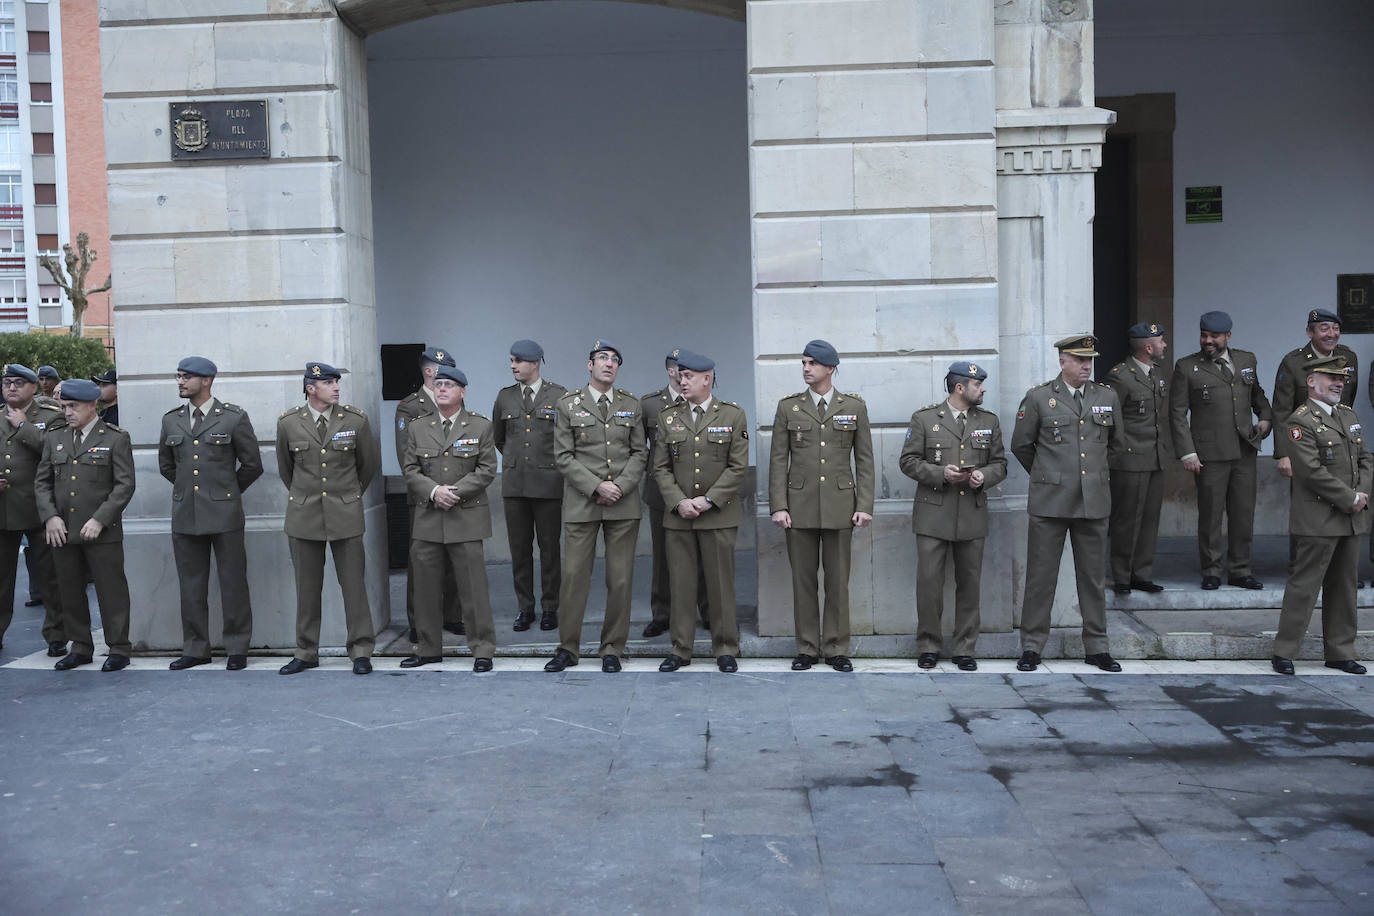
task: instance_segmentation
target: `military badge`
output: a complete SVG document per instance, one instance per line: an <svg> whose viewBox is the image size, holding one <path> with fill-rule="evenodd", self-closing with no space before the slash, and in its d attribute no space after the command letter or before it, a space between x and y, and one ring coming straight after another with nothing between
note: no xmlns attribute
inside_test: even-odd
<svg viewBox="0 0 1374 916"><path fill-rule="evenodd" d="M1297 427L1293 427L1290 431L1291 438L1295 441L1300 441L1302 437L1301 429Z"/></svg>
<svg viewBox="0 0 1374 916"><path fill-rule="evenodd" d="M940 427L938 423L933 425L931 431L934 432L938 432Z"/></svg>
<svg viewBox="0 0 1374 916"><path fill-rule="evenodd" d="M397 422L397 426L398 430L404 430L406 426L406 422L404 417L398 417Z"/></svg>
<svg viewBox="0 0 1374 916"><path fill-rule="evenodd" d="M1057 406L1057 402L1055 398L1051 397L1048 401L1048 407L1052 409Z"/></svg>
<svg viewBox="0 0 1374 916"><path fill-rule="evenodd" d="M1026 415L1025 403L1024 400L1019 406L1016 416L1017 420L1024 419Z"/></svg>

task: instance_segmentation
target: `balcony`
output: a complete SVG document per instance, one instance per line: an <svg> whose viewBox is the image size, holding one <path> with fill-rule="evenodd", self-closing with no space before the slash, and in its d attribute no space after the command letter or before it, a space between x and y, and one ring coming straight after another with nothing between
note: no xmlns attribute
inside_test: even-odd
<svg viewBox="0 0 1374 916"><path fill-rule="evenodd" d="M19 106L17 102L0 102L0 121L17 121L19 117Z"/></svg>
<svg viewBox="0 0 1374 916"><path fill-rule="evenodd" d="M15 222L22 222L23 210L22 205L10 204L0 204L0 223Z"/></svg>
<svg viewBox="0 0 1374 916"><path fill-rule="evenodd" d="M25 259L23 255L10 255L0 254L0 273L23 273L25 269Z"/></svg>

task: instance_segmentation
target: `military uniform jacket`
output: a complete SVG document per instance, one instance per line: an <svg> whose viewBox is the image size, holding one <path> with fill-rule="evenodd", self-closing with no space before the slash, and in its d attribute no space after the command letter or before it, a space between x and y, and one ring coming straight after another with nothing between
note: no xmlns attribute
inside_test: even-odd
<svg viewBox="0 0 1374 916"><path fill-rule="evenodd" d="M412 538L437 543L454 543L484 539L492 535L492 525L487 488L495 478L497 463L492 421L461 408L453 417L449 437L443 435L443 416L437 412L409 425L402 466L410 498L416 507ZM460 503L449 510L440 509L430 500L434 488L441 485L457 487Z"/></svg>
<svg viewBox="0 0 1374 916"><path fill-rule="evenodd" d="M499 392L492 410L495 448L502 453L502 495L515 497L558 499L563 495L563 479L554 461L554 432L557 422L557 401L567 392L563 386L545 379L533 399L533 410L528 413L524 410L520 384L509 386Z"/></svg>
<svg viewBox="0 0 1374 916"><path fill-rule="evenodd" d="M1291 351L1283 357L1276 376L1272 401L1272 412L1276 426L1284 423L1294 410L1308 402L1309 395L1306 383L1308 365L1319 358L1310 340L1307 345ZM1342 405L1353 407L1358 389L1357 357L1353 350L1338 343L1330 356L1344 358L1349 371L1341 398ZM1285 457L1285 438L1281 430L1276 430L1274 446L1275 457Z"/></svg>
<svg viewBox="0 0 1374 916"><path fill-rule="evenodd" d="M645 474L647 457L640 400L623 388L610 391L609 420L602 420L594 401L588 402L588 389L581 388L565 394L558 402L558 417L555 432L555 461L564 479L563 516L565 523L638 518L641 514L639 487ZM613 504L604 507L595 501L594 492L602 481L611 481L621 489L622 497Z"/></svg>
<svg viewBox="0 0 1374 916"><path fill-rule="evenodd" d="M1121 445L1118 422L1119 400L1111 388L1089 381L1084 384L1081 416L1072 393L1060 376L1028 391L1019 408L1012 438L1012 453L1030 475L1027 511L1032 515L1061 518L1107 518L1110 514L1109 461Z"/></svg>
<svg viewBox="0 0 1374 916"><path fill-rule="evenodd" d="M102 533L91 543L122 542L122 513L135 492L135 471L129 433L98 419L78 452L73 446L74 432L66 427L49 428L45 433L44 449L35 478L35 489L39 517L44 522L56 516L66 522L68 543L81 543L80 530L92 517L103 525Z"/></svg>
<svg viewBox="0 0 1374 916"><path fill-rule="evenodd" d="M3 445L4 464L3 473L8 485L0 494L0 529L13 531L34 529L41 525L36 501L34 484L47 430L65 427L63 411L40 404L36 398L25 411L26 422L17 430L0 416L0 441Z"/></svg>
<svg viewBox="0 0 1374 916"><path fill-rule="evenodd" d="M1357 492L1371 493L1374 488L1374 459L1364 441L1361 425L1355 410L1339 404L1330 416L1309 400L1290 415L1284 433L1294 472L1290 510L1290 534L1301 536L1346 536L1366 533L1370 527L1370 510L1350 513Z"/></svg>
<svg viewBox="0 0 1374 916"><path fill-rule="evenodd" d="M1164 469L1172 459L1169 430L1168 385L1162 367L1156 367L1148 378L1133 358L1128 358L1110 370L1105 382L1117 395L1121 413L1116 425L1124 446L1111 456L1111 470L1146 472Z"/></svg>
<svg viewBox="0 0 1374 916"><path fill-rule="evenodd" d="M160 473L173 484L172 531L179 534L206 535L241 529L246 525L241 495L263 472L260 448L248 415L242 408L212 398L203 406L204 416L199 431L192 433L193 409L188 403L166 413L163 418L158 455Z"/></svg>
<svg viewBox="0 0 1374 916"><path fill-rule="evenodd" d="M769 489L770 512L788 510L794 527L831 529L850 528L854 512L873 513L875 474L872 443L866 404L857 395L847 395L831 389L824 417L819 414L808 390L781 399L774 422L770 452Z"/></svg>
<svg viewBox="0 0 1374 916"><path fill-rule="evenodd" d="M675 398L674 393L666 385L663 389L641 396L641 404L647 449L647 466L652 470L655 462L655 447L661 412L676 403L685 402L679 397ZM643 490L645 502L652 508L659 510L667 508L665 500L660 490L655 474L651 472L647 474Z"/></svg>
<svg viewBox="0 0 1374 916"><path fill-rule="evenodd" d="M325 434L322 440L306 404L283 412L277 423L277 459L279 475L289 492L284 529L287 536L312 540L335 540L362 536L365 528L362 495L380 467L380 446L362 409L338 404L329 410Z"/></svg>
<svg viewBox="0 0 1374 916"><path fill-rule="evenodd" d="M395 410L395 426L394 431L396 459L399 465L403 466L408 425L416 420L437 413L437 406L430 391L423 386L401 400ZM408 494L408 504L414 505Z"/></svg>
<svg viewBox="0 0 1374 916"><path fill-rule="evenodd" d="M986 537L988 530L987 491L1002 482L1007 474L1007 463L998 416L975 405L966 411L964 432L960 436L950 403L946 401L920 409L913 413L899 462L902 473L918 482L913 507L913 530L916 534L948 540L968 540ZM944 478L944 467L950 464L983 471L984 481L981 487L949 483Z"/></svg>
<svg viewBox="0 0 1374 916"><path fill-rule="evenodd" d="M1236 460L1259 449L1262 439L1252 415L1259 420L1272 420L1271 408L1257 376L1255 355L1247 351L1230 349L1229 353L1234 369L1233 379L1228 382L1215 362L1200 352L1182 358L1175 365L1170 385L1169 397L1172 435L1175 454L1179 458L1195 453L1204 464L1209 460Z"/></svg>
<svg viewBox="0 0 1374 916"><path fill-rule="evenodd" d="M737 527L744 519L739 489L746 476L748 465L748 422L744 411L736 404L713 398L698 427L692 420L692 405L685 401L663 410L658 419L657 430L658 444L654 450L653 475L665 505L664 528L689 530ZM711 508L694 519L685 519L676 512L679 502L704 495L711 500Z"/></svg>

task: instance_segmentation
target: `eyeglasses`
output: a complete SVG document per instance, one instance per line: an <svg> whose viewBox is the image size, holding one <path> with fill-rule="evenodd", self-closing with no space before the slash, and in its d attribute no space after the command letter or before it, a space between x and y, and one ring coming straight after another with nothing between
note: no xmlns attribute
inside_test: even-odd
<svg viewBox="0 0 1374 916"><path fill-rule="evenodd" d="M25 379L12 377L3 379L3 387L7 387L16 388L21 387L26 384L33 384Z"/></svg>
<svg viewBox="0 0 1374 916"><path fill-rule="evenodd" d="M188 373L180 372L174 373L174 379L177 381L186 381L195 378L199 378L200 376Z"/></svg>
<svg viewBox="0 0 1374 916"><path fill-rule="evenodd" d="M437 391L455 389L463 386L454 381L446 379L439 379L434 381L432 387Z"/></svg>

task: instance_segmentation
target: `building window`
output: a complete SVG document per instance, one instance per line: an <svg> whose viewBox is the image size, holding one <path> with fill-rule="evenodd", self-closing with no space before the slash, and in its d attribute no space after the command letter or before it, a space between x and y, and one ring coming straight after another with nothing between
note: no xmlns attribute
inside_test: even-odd
<svg viewBox="0 0 1374 916"><path fill-rule="evenodd" d="M55 205L57 202L56 184L34 184L35 204L42 205Z"/></svg>
<svg viewBox="0 0 1374 916"><path fill-rule="evenodd" d="M40 253L55 253L59 252L60 248L57 235L42 234L38 234L37 238L38 248Z"/></svg>
<svg viewBox="0 0 1374 916"><path fill-rule="evenodd" d="M21 176L18 172L0 173L0 205L12 204L17 206L23 203Z"/></svg>
<svg viewBox="0 0 1374 916"><path fill-rule="evenodd" d="M0 71L0 103L17 103L18 99L18 78L16 72L10 72Z"/></svg>
<svg viewBox="0 0 1374 916"><path fill-rule="evenodd" d="M48 155L53 154L55 150L54 143L54 135L51 133L33 133L33 153L39 155Z"/></svg>
<svg viewBox="0 0 1374 916"><path fill-rule="evenodd" d="M0 22L0 53L13 54L16 52L16 38L15 25L13 21L13 13L12 7L8 17L11 20L7 22ZM0 11L0 16L5 15Z"/></svg>
<svg viewBox="0 0 1374 916"><path fill-rule="evenodd" d="M30 83L31 95L31 101L37 103L52 103L52 83Z"/></svg>
<svg viewBox="0 0 1374 916"><path fill-rule="evenodd" d="M16 304L27 304L27 299L25 282L24 278L0 278L0 304L12 306Z"/></svg>
<svg viewBox="0 0 1374 916"><path fill-rule="evenodd" d="M0 0L0 19L13 21L15 17L15 4L14 0Z"/></svg>
<svg viewBox="0 0 1374 916"><path fill-rule="evenodd" d="M50 52L50 38L48 32L28 31L28 50L31 52Z"/></svg>

